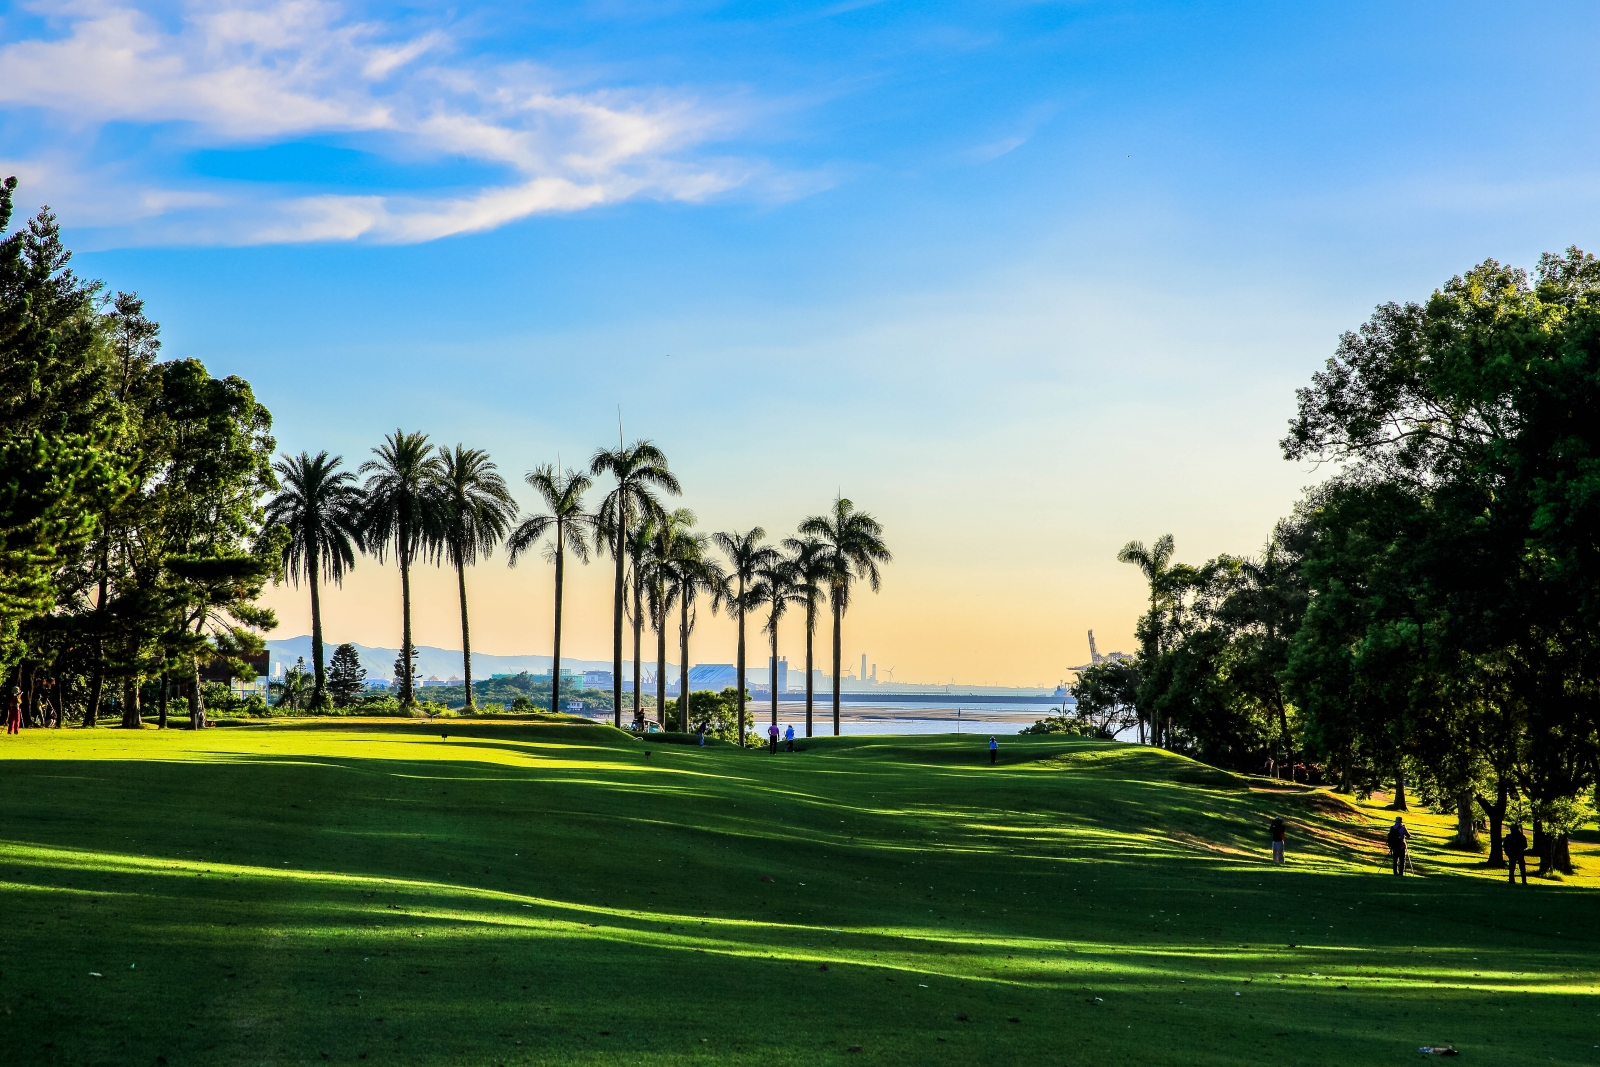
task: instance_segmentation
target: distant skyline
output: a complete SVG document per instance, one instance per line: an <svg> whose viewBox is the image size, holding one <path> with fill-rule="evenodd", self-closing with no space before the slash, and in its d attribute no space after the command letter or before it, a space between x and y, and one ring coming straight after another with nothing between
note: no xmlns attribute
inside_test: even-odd
<svg viewBox="0 0 1600 1067"><path fill-rule="evenodd" d="M894 555L881 594L856 597L845 625L846 668L864 651L901 681L1047 685L1088 660L1087 629L1104 650L1131 651L1146 590L1118 548L1173 532L1180 561L1259 551L1276 520L1325 472L1283 461L1277 448L1299 387L1378 302L1415 299L1488 256L1529 268L1541 251L1600 246L1592 52L1600 11L1589 5L794 3L780 5L484 4L91 0L67 5L24 1L0 11L0 173L20 176L20 208L58 210L81 273L141 294L163 327L164 353L248 378L274 415L280 449L338 452L354 467L395 426L490 450L525 505L521 473L547 461L579 466L622 431L665 449L705 530L762 527L781 538L840 491L881 520ZM510 654L549 649L551 570L535 557L508 571L502 557L468 572L476 650ZM368 559L324 599L328 633L378 647L399 644L399 574ZM610 658L608 570L593 565L569 571L564 652L590 661ZM430 566L417 574L417 642L460 646L453 576ZM702 613L690 659L732 661L732 624ZM309 630L305 589L270 591L285 636ZM803 666L802 628L793 613L780 630L780 653ZM816 664L829 670L825 621Z"/></svg>

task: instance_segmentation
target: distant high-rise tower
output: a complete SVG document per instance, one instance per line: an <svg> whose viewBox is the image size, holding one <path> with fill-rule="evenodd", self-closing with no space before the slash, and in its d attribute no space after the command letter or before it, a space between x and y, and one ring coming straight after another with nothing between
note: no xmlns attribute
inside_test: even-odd
<svg viewBox="0 0 1600 1067"><path fill-rule="evenodd" d="M859 679L864 683L867 678L867 658L864 652L861 657L861 669Z"/></svg>
<svg viewBox="0 0 1600 1067"><path fill-rule="evenodd" d="M1088 639L1091 656L1091 665L1101 663L1103 658L1097 651L1093 631L1089 629L1088 634Z"/></svg>
<svg viewBox="0 0 1600 1067"><path fill-rule="evenodd" d="M877 664L873 663L871 669L870 679L873 684L877 684Z"/></svg>

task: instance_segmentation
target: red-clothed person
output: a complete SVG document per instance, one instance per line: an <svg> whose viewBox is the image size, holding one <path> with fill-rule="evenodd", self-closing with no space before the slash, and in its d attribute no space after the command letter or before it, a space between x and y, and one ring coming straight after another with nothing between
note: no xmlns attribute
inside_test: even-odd
<svg viewBox="0 0 1600 1067"><path fill-rule="evenodd" d="M19 733L22 720L22 698L19 690L13 689L11 705L7 719L7 735Z"/></svg>

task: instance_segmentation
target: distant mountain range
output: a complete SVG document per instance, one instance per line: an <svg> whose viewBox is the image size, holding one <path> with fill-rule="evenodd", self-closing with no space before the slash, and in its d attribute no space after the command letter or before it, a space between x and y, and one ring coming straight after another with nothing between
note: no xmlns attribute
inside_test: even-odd
<svg viewBox="0 0 1600 1067"><path fill-rule="evenodd" d="M486 679L495 674L546 673L551 669L552 657L547 655L502 656L474 652L472 658L474 679ZM444 679L462 676L462 651L419 645L417 649L417 676L419 680L435 676ZM275 677L303 658L309 667L312 661L311 636L304 635L287 639L266 641L270 659L269 673ZM400 654L399 649L353 644L370 681L387 681L392 678L394 665ZM563 670L611 670L611 661L576 660L563 657ZM324 641L324 657L330 659L338 642ZM624 672L631 673L632 661L625 661ZM676 665L669 665L669 671L676 671Z"/></svg>

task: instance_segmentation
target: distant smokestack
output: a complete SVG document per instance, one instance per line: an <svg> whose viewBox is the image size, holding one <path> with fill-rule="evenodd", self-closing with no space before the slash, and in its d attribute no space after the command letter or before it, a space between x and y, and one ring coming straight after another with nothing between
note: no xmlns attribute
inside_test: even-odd
<svg viewBox="0 0 1600 1067"><path fill-rule="evenodd" d="M1091 664L1098 664L1102 662L1102 657L1097 651L1094 637L1092 629L1088 631L1088 638L1091 655Z"/></svg>
<svg viewBox="0 0 1600 1067"><path fill-rule="evenodd" d="M867 656L863 653L861 657L861 666L859 678L864 682L865 682L867 675Z"/></svg>
<svg viewBox="0 0 1600 1067"><path fill-rule="evenodd" d="M871 680L875 685L877 682L877 664L873 663L871 670Z"/></svg>

